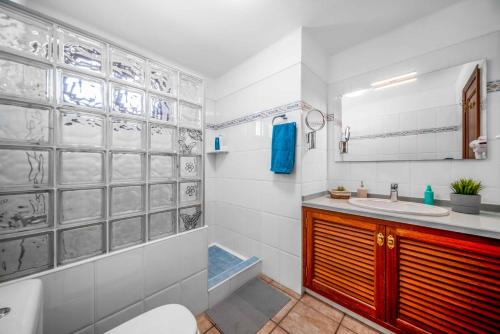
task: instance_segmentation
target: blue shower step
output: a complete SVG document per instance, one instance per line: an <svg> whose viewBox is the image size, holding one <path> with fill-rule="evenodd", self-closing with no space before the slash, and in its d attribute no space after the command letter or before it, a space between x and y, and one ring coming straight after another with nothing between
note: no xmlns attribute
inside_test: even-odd
<svg viewBox="0 0 500 334"><path fill-rule="evenodd" d="M259 259L255 256L245 259L239 257L215 245L211 245L208 250L208 287L209 289L224 281L230 277L250 266L259 261Z"/></svg>

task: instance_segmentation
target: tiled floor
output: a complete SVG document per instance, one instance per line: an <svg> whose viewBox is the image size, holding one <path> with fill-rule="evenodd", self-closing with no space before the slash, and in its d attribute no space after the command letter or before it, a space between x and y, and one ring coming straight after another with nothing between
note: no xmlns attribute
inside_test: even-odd
<svg viewBox="0 0 500 334"><path fill-rule="evenodd" d="M265 276L261 275L260 279L287 294L291 299L289 303L284 307L269 321L263 326L257 334L321 334L325 333L330 334L375 334L379 332L362 323L317 299L307 294L301 296L296 293ZM216 328L207 315L204 313L197 316L198 326L201 334L224 334Z"/></svg>

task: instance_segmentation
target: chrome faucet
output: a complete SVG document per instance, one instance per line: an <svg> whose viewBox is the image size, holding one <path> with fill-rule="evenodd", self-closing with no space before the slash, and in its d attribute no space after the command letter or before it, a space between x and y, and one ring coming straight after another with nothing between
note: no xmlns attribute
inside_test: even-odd
<svg viewBox="0 0 500 334"><path fill-rule="evenodd" d="M396 183L391 183L390 188L390 201L394 202L398 201L398 184Z"/></svg>

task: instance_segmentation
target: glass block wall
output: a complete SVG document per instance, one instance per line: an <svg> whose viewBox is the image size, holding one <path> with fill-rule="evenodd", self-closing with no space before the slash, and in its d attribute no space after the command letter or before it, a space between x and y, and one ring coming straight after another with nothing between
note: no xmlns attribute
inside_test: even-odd
<svg viewBox="0 0 500 334"><path fill-rule="evenodd" d="M66 26L41 18L32 16L6 5L0 5L0 281L5 281L200 227L203 223L203 107L203 84L202 80Z"/></svg>

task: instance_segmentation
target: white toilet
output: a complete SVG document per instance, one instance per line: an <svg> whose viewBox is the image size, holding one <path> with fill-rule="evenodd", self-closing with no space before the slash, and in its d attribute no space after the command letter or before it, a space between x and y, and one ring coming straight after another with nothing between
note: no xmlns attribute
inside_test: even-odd
<svg viewBox="0 0 500 334"><path fill-rule="evenodd" d="M156 308L142 314L130 320L107 332L104 334L162 334L166 333L171 334L199 334L196 320L192 313L184 306L176 304L168 304Z"/></svg>

